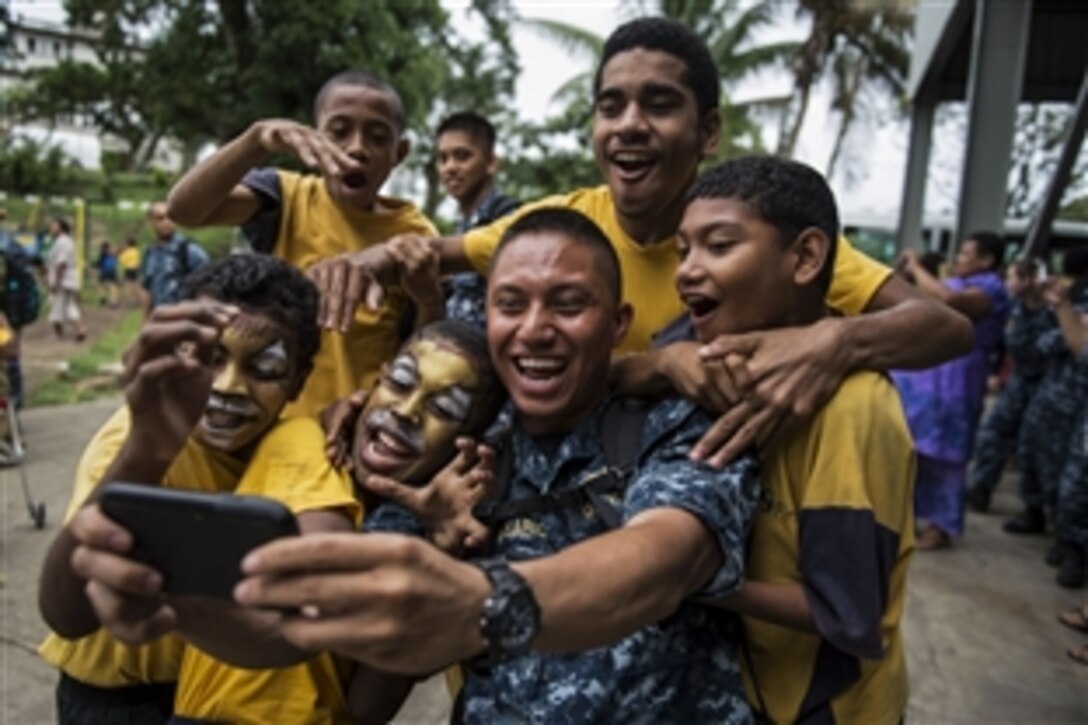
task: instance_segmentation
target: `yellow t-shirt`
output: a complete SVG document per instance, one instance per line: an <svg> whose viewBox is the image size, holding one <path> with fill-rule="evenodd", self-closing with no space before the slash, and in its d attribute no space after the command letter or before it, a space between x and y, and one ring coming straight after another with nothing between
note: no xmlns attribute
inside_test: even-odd
<svg viewBox="0 0 1088 725"><path fill-rule="evenodd" d="M101 687L117 687L137 684L173 682L177 680L183 643L175 636L166 636L151 644L135 647L120 643L103 629L77 640L67 640L50 632L38 651L47 662L77 680ZM209 491L231 491L238 482L244 467L241 462L210 450L190 440L169 469L162 484L167 487ZM127 407L121 407L98 431L85 450L77 467L74 490L66 515L66 521L73 516L102 477L120 449L129 431L131 422Z"/></svg>
<svg viewBox="0 0 1088 725"><path fill-rule="evenodd" d="M635 308L635 315L625 340L618 349L618 353L646 351L650 348L653 335L682 314L685 310L675 290L675 274L679 261L675 248L675 236L649 246L638 244L625 233L617 220L611 193L606 185L551 197L520 207L517 211L486 226L468 231L464 237L465 254L477 271L486 275L490 261L502 235L511 224L527 212L542 207L564 207L579 211L597 223L611 241L619 259L623 280L623 298ZM827 299L830 306L846 314L860 314L892 271L854 249L845 238L839 237L834 275Z"/></svg>
<svg viewBox="0 0 1088 725"><path fill-rule="evenodd" d="M302 270L325 258L343 253L358 251L380 243L398 234L413 233L429 236L437 234L435 227L409 202L382 197L379 201L385 210L380 214L341 207L332 199L322 177L279 171L281 202L280 227L272 253ZM390 288L382 308L374 314L360 305L355 314L354 323L346 334L323 330L321 347L314 361L314 368L298 400L287 407L283 414L316 416L333 401L362 388L369 388L383 363L392 358L399 345L399 328L408 300L401 289Z"/></svg>
<svg viewBox="0 0 1088 725"><path fill-rule="evenodd" d="M812 717L814 704L830 708L833 723L900 723L907 704L907 672L899 627L905 599L907 567L913 547L913 488L915 461L910 435L896 390L884 375L863 370L848 377L830 402L806 425L788 433L763 452L763 495L753 526L746 574L752 581L803 584L821 635L808 634L750 617L744 618L750 662L744 662L749 701L756 707L766 704L772 722L795 722L802 713Z"/></svg>
<svg viewBox="0 0 1088 725"><path fill-rule="evenodd" d="M122 270L129 271L138 269L140 265L140 251L138 247L125 247L118 256L118 262Z"/></svg>
<svg viewBox="0 0 1088 725"><path fill-rule="evenodd" d="M349 721L342 682L348 673L339 671L331 654L321 654L295 666L278 669L258 670L237 668L218 661L194 646L185 647L174 708L177 715L198 720L259 725L275 722L316 724ZM263 438L236 489L239 494L261 495L281 501L297 514L314 509L336 509L345 511L358 523L362 511L354 497L350 480L328 464L324 451L324 436L318 424L310 418L285 419Z"/></svg>

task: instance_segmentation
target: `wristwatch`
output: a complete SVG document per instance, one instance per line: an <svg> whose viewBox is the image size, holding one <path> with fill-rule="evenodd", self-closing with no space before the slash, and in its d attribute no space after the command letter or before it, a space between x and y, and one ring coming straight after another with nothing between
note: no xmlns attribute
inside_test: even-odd
<svg viewBox="0 0 1088 725"><path fill-rule="evenodd" d="M488 645L486 650L468 663L475 668L486 669L502 662L525 654L529 651L540 626L540 610L530 585L522 576L512 569L504 558L496 557L469 562L482 569L492 586L492 591L483 604L480 622L481 633Z"/></svg>

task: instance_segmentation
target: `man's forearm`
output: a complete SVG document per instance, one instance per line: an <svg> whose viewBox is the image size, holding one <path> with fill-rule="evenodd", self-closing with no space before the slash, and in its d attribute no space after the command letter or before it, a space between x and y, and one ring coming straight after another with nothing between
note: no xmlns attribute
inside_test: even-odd
<svg viewBox="0 0 1088 725"><path fill-rule="evenodd" d="M169 217L177 223L186 227L197 227L209 224L230 222L240 223L250 216L245 210L231 215L232 210L223 208L229 205L231 192L247 172L267 160L268 152L259 144L259 126L255 124L189 171L174 185L168 196L167 209Z"/></svg>
<svg viewBox="0 0 1088 725"><path fill-rule="evenodd" d="M662 369L661 360L664 350L652 350L644 353L634 353L615 358L612 362L610 369L609 384L612 389L624 395L651 396L670 394L676 389Z"/></svg>
<svg viewBox="0 0 1088 725"><path fill-rule="evenodd" d="M541 625L533 649L560 652L578 651L611 644L646 626L672 614L686 597L707 583L721 563L722 554L714 537L694 515L676 509L656 509L641 515L623 528L591 539L552 556L513 565L531 585L541 610Z"/></svg>
<svg viewBox="0 0 1088 725"><path fill-rule="evenodd" d="M901 280L891 277L880 289L862 315L826 320L838 327L842 348L850 357L850 370L868 369L883 370L894 369L913 369L930 367L969 353L973 342L973 330L968 318L942 303L922 296Z"/></svg>

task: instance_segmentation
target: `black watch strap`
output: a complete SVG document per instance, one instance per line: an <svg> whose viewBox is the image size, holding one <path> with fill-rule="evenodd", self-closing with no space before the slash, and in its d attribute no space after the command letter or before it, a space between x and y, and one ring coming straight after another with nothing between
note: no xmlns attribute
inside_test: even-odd
<svg viewBox="0 0 1088 725"><path fill-rule="evenodd" d="M539 629L540 621L540 610L532 590L525 578L511 568L504 558L496 557L469 562L482 569L492 586L492 591L485 601L481 613L480 625L481 633L487 644L487 649L468 663L472 668L487 669L499 663L528 653Z"/></svg>

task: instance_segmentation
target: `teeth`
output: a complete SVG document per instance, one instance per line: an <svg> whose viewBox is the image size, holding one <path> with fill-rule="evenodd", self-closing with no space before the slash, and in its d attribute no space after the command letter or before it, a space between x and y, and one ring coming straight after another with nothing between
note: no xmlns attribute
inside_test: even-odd
<svg viewBox="0 0 1088 725"><path fill-rule="evenodd" d="M561 360L545 358L520 358L518 361L519 366L527 370L535 372L554 372L562 369L564 364Z"/></svg>
<svg viewBox="0 0 1088 725"><path fill-rule="evenodd" d="M410 455L412 451L401 441L397 438L384 431L378 431L376 436L378 441L386 448L396 455L403 456Z"/></svg>
<svg viewBox="0 0 1088 725"><path fill-rule="evenodd" d="M618 152L613 155L613 160L619 163L648 163L651 159L643 155L629 152Z"/></svg>

